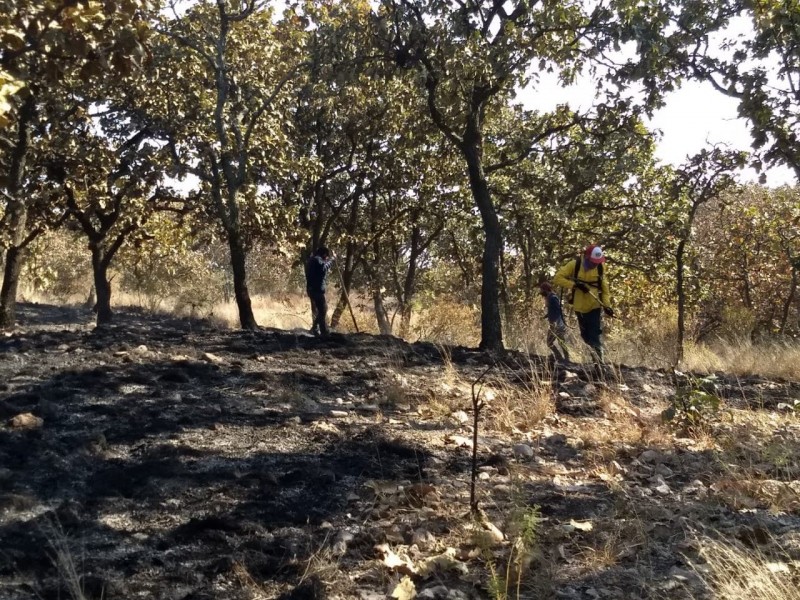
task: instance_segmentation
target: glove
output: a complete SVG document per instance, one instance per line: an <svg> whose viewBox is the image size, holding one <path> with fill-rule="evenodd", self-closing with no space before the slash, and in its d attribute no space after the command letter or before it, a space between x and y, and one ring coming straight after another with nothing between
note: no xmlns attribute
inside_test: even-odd
<svg viewBox="0 0 800 600"><path fill-rule="evenodd" d="M613 318L615 315L615 313L613 309L609 307L604 307L604 313L609 317Z"/></svg>
<svg viewBox="0 0 800 600"><path fill-rule="evenodd" d="M581 282L576 282L574 287L584 293L589 293L589 288L585 283Z"/></svg>

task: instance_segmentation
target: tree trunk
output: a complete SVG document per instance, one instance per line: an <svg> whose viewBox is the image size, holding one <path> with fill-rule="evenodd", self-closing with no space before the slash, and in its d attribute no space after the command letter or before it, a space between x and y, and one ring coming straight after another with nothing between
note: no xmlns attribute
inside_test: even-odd
<svg viewBox="0 0 800 600"><path fill-rule="evenodd" d="M340 275L338 283L342 288L338 301L331 318L331 328L337 328L347 306L347 302L351 289L354 271L356 267L355 262L355 248L353 242L347 242L344 265L335 265L334 267ZM353 217L350 224L350 232L355 231L355 227L352 225Z"/></svg>
<svg viewBox="0 0 800 600"><path fill-rule="evenodd" d="M679 243L676 250L676 275L677 315L677 344L675 362L675 367L677 367L683 359L684 355L685 323L685 301L684 278L684 256L686 239L682 239Z"/></svg>
<svg viewBox="0 0 800 600"><path fill-rule="evenodd" d="M339 296L338 300L331 317L330 327L334 329L338 328L340 322L346 308L347 300L345 293L342 291Z"/></svg>
<svg viewBox="0 0 800 600"><path fill-rule="evenodd" d="M92 262L94 286L96 294L96 302L95 306L96 314L96 322L97 326L109 324L113 321L113 313L111 309L111 285L108 279L108 268L109 262L99 247L92 246Z"/></svg>
<svg viewBox="0 0 800 600"><path fill-rule="evenodd" d="M528 240L526 238L520 245L520 249L523 261L523 277L524 293L526 308L526 314L529 310L533 303L534 296L533 291L533 267L529 249Z"/></svg>
<svg viewBox="0 0 800 600"><path fill-rule="evenodd" d="M5 260L5 264L2 288L0 288L0 329L11 328L15 324L16 314L16 305L17 291L20 273L23 265L25 249L21 247L12 246L7 249Z"/></svg>
<svg viewBox="0 0 800 600"><path fill-rule="evenodd" d="M502 324L499 297L499 266L502 249L502 233L497 213L491 199L487 180L483 170L480 146L478 142L464 145L463 151L467 164L471 191L481 216L485 237L482 261L481 318L481 337L480 348L486 350L503 350Z"/></svg>
<svg viewBox="0 0 800 600"><path fill-rule="evenodd" d="M11 240L6 253L3 283L0 292L0 328L8 328L13 326L15 321L17 290L25 253L28 206L21 192L23 183L29 146L29 137L30 127L35 116L35 96L30 90L20 110L16 142L11 152L11 162L7 177L7 191L10 198L6 208Z"/></svg>
<svg viewBox="0 0 800 600"><path fill-rule="evenodd" d="M375 313L380 333L383 335L392 335L392 328L384 302L382 294L378 288L373 291L373 300Z"/></svg>
<svg viewBox="0 0 800 600"><path fill-rule="evenodd" d="M240 236L237 232L232 232L228 231L228 238L231 264L233 276L234 295L238 310L241 329L256 330L258 326L252 309L252 305L247 285L246 264L246 252Z"/></svg>
<svg viewBox="0 0 800 600"><path fill-rule="evenodd" d="M401 320L399 333L401 338L406 338L409 332L412 313L412 301L415 293L417 268L416 267L416 257L411 255L409 265L404 282L403 291L399 309Z"/></svg>
<svg viewBox="0 0 800 600"><path fill-rule="evenodd" d="M780 330L779 334L784 336L788 321L791 307L793 303L798 286L798 273L797 269L793 268L791 274L791 283L789 292L783 306L782 310Z"/></svg>
<svg viewBox="0 0 800 600"><path fill-rule="evenodd" d="M95 306L96 302L96 297L94 285L92 285L90 289L86 300L84 305L87 309L91 309Z"/></svg>
<svg viewBox="0 0 800 600"><path fill-rule="evenodd" d="M400 337L405 338L409 333L412 310L412 302L416 289L418 266L417 262L423 251L421 241L421 233L419 227L415 226L412 230L411 243L411 250L409 256L409 262L403 284L400 312L401 316L400 333Z"/></svg>
<svg viewBox="0 0 800 600"><path fill-rule="evenodd" d="M401 314L400 337L404 339L408 336L410 329L410 325L412 314L412 309L410 301L406 301L401 309Z"/></svg>
<svg viewBox="0 0 800 600"><path fill-rule="evenodd" d="M500 260L501 286L500 291L500 296L503 306L506 330L513 330L516 324L514 316L514 307L512 304L509 292L509 284L506 269L505 260L501 251Z"/></svg>

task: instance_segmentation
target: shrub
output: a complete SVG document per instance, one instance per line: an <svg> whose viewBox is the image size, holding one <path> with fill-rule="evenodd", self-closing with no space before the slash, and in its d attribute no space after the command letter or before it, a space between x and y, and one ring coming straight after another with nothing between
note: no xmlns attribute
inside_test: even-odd
<svg viewBox="0 0 800 600"><path fill-rule="evenodd" d="M710 420L714 418L720 407L720 399L717 393L716 377L712 375L702 378L689 377L686 381L679 384L673 397L671 406L662 412L662 418L667 422L673 423L682 431L692 434L699 434L710 424Z"/></svg>

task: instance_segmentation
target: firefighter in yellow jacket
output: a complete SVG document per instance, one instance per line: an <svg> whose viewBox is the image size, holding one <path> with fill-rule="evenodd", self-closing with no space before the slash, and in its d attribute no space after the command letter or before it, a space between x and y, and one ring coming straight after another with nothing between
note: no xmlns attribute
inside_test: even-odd
<svg viewBox="0 0 800 600"><path fill-rule="evenodd" d="M590 348L599 362L603 362L602 327L602 312L613 318L615 312L610 308L611 300L608 283L603 272L603 264L607 260L600 245L589 245L580 258L569 261L558 270L553 280L554 285L571 290L573 294L572 304L577 317L581 337Z"/></svg>

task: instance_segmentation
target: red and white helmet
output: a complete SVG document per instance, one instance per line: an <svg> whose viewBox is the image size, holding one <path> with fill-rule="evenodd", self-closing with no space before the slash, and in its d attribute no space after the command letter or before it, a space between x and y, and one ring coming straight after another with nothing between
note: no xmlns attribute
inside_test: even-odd
<svg viewBox="0 0 800 600"><path fill-rule="evenodd" d="M592 264L601 264L605 262L606 258L602 249L599 245L590 245L585 248L584 255Z"/></svg>

